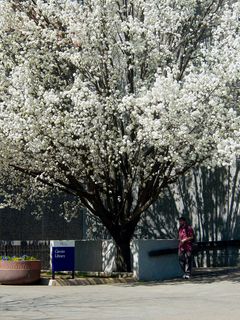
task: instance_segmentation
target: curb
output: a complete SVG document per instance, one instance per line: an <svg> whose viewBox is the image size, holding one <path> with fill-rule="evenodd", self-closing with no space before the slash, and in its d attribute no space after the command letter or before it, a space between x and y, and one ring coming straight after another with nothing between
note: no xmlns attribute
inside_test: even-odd
<svg viewBox="0 0 240 320"><path fill-rule="evenodd" d="M92 285L106 284L125 283L135 283L137 279L131 278L85 278L83 279L77 278L73 279L45 279L41 280L41 284L45 284L49 286L76 286L83 285L81 286Z"/></svg>

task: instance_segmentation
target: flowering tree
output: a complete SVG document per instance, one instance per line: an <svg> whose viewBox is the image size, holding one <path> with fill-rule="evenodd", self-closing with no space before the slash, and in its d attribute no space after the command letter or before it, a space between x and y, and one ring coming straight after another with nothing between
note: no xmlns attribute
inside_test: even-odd
<svg viewBox="0 0 240 320"><path fill-rule="evenodd" d="M83 206L100 219L112 236L119 251L118 270L130 270L130 240L143 212L158 198L163 189L196 165L219 165L228 163L237 149L237 138L239 134L239 118L237 113L238 89L240 70L240 45L239 24L240 4L222 0L92 0L79 1L69 0L3 0L0 4L0 139L1 148L0 162L5 171L15 170L30 176L49 186L56 186L61 190L76 195Z"/></svg>

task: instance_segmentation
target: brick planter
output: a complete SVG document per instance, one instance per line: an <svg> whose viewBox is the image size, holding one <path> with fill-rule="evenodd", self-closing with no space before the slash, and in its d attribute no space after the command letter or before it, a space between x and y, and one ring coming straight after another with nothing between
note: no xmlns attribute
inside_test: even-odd
<svg viewBox="0 0 240 320"><path fill-rule="evenodd" d="M42 263L38 260L26 260L22 261L0 261L0 283L3 284L30 284L40 280L41 264Z"/></svg>

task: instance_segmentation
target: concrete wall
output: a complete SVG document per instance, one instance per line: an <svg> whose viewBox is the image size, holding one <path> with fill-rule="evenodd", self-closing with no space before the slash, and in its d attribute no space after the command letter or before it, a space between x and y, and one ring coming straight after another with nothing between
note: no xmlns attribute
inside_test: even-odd
<svg viewBox="0 0 240 320"><path fill-rule="evenodd" d="M178 240L134 240L131 244L133 263L133 274L137 279L146 281L170 279L181 276L182 272L179 266L177 254L167 254L162 256L152 257L149 256L149 252L153 250L176 248L178 244ZM112 272L116 270L115 263L115 258L116 250L113 241L109 240L82 240L78 241L75 241L75 265L76 271L95 272Z"/></svg>
<svg viewBox="0 0 240 320"><path fill-rule="evenodd" d="M116 265L115 261L116 253L116 248L114 242L111 240L104 240L106 241L102 241L102 267L104 272L111 272L116 271Z"/></svg>
<svg viewBox="0 0 240 320"><path fill-rule="evenodd" d="M236 165L229 168L217 168L210 170L204 168L193 170L191 174L181 177L176 184L171 185L165 192L163 196L158 199L146 213L142 218L135 232L137 239L172 239L177 237L178 218L182 215L186 216L194 228L197 241L237 240L240 239L240 208L239 204L240 194L240 160Z"/></svg>
<svg viewBox="0 0 240 320"><path fill-rule="evenodd" d="M79 240L75 242L75 267L76 271L97 272L110 272L115 271L115 247L112 240L108 240Z"/></svg>
<svg viewBox="0 0 240 320"><path fill-rule="evenodd" d="M177 252L176 254L168 254L160 256L152 257L149 256L149 252L155 250L163 249L176 248L178 244L178 240L132 240L133 267L133 273L136 278L140 280L150 281L157 280L162 280L169 279L182 276L182 272L179 266Z"/></svg>

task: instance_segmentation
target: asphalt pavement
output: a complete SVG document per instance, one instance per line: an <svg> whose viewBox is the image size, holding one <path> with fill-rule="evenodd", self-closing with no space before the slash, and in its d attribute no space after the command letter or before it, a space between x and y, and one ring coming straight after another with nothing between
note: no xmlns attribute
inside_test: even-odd
<svg viewBox="0 0 240 320"><path fill-rule="evenodd" d="M198 271L191 280L176 279L162 282L144 282L122 283L95 285L61 286L34 285L28 286L0 286L0 319L3 320L53 320L57 319L72 320L104 320L132 319L141 320L213 320L236 320L240 318L240 269L226 270L209 270L209 272L204 272Z"/></svg>

